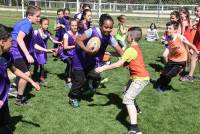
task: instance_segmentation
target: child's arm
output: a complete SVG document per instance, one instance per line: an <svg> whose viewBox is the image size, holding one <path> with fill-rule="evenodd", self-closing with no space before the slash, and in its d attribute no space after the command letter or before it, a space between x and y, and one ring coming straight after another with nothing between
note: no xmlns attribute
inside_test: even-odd
<svg viewBox="0 0 200 134"><path fill-rule="evenodd" d="M155 30L156 34L156 40L160 39L159 38L159 36L157 30Z"/></svg>
<svg viewBox="0 0 200 134"><path fill-rule="evenodd" d="M192 49L198 54L199 54L199 52L195 46L196 45L194 45L188 41L184 36L182 40L185 45L187 45Z"/></svg>
<svg viewBox="0 0 200 134"><path fill-rule="evenodd" d="M70 49L75 48L75 45L73 45L69 46L68 43L68 36L64 36L64 40L63 38L64 42L64 46L62 47L66 50Z"/></svg>
<svg viewBox="0 0 200 134"><path fill-rule="evenodd" d="M124 25L120 25L120 30L122 34L124 34L128 31L127 30Z"/></svg>
<svg viewBox="0 0 200 134"><path fill-rule="evenodd" d="M32 85L37 91L40 90L40 86L25 74L18 69L13 66L11 66L10 69L15 75L27 81L32 84Z"/></svg>
<svg viewBox="0 0 200 134"><path fill-rule="evenodd" d="M114 63L109 65L105 65L101 67L96 68L95 71L98 73L100 73L104 71L113 69L118 68L124 65L125 61L123 60L118 60L118 61Z"/></svg>
<svg viewBox="0 0 200 134"><path fill-rule="evenodd" d="M40 51L47 52L53 52L53 49L47 49L42 47L37 44L35 44L34 47L35 49Z"/></svg>
<svg viewBox="0 0 200 134"><path fill-rule="evenodd" d="M50 36L50 38L49 38L53 43L62 45L62 42L57 41Z"/></svg>
<svg viewBox="0 0 200 134"><path fill-rule="evenodd" d="M17 41L21 49L26 57L26 58L29 64L30 63L34 63L34 59L33 58L29 53L29 52L26 47L24 40L23 40L26 35L24 32L20 31L17 37Z"/></svg>

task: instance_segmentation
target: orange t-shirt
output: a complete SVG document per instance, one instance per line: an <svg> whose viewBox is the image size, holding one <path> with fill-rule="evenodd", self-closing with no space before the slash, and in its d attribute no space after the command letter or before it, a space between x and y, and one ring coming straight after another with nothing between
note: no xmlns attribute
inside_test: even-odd
<svg viewBox="0 0 200 134"><path fill-rule="evenodd" d="M195 36L193 42L199 52L200 50L200 19L197 25L197 28Z"/></svg>
<svg viewBox="0 0 200 134"><path fill-rule="evenodd" d="M176 34L173 40L168 42L169 48L169 54L168 56L169 60L173 61L174 62L182 62L187 61L188 56L187 56L188 54L186 53L188 53L184 44L183 45L183 40L186 40L184 36Z"/></svg>

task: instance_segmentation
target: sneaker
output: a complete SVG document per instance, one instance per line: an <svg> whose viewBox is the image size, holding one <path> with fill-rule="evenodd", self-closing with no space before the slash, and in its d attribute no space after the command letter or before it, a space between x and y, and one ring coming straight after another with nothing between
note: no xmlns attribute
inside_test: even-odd
<svg viewBox="0 0 200 134"><path fill-rule="evenodd" d="M181 81L193 81L195 79L191 76L187 75L185 76L180 78Z"/></svg>
<svg viewBox="0 0 200 134"><path fill-rule="evenodd" d="M100 81L100 84L103 84L108 82L109 81L108 78L104 78L104 79Z"/></svg>
<svg viewBox="0 0 200 134"><path fill-rule="evenodd" d="M70 83L69 81L68 84L67 82L65 86L70 89L71 89L72 85L71 81Z"/></svg>
<svg viewBox="0 0 200 134"><path fill-rule="evenodd" d="M164 92L163 87L162 89L159 85L156 89L158 92L163 93Z"/></svg>
<svg viewBox="0 0 200 134"><path fill-rule="evenodd" d="M141 133L143 132L134 130L130 130L126 133L129 134L143 134Z"/></svg>
<svg viewBox="0 0 200 134"><path fill-rule="evenodd" d="M16 98L17 97L17 93L18 93L16 89L11 87L9 91L8 95Z"/></svg>
<svg viewBox="0 0 200 134"><path fill-rule="evenodd" d="M39 85L43 86L47 86L48 84L46 80L42 80L44 81L40 81L39 84Z"/></svg>
<svg viewBox="0 0 200 134"><path fill-rule="evenodd" d="M27 105L31 106L30 100L29 102L26 97L22 97L22 99L16 99L15 105L19 106L23 106Z"/></svg>
<svg viewBox="0 0 200 134"><path fill-rule="evenodd" d="M76 99L71 99L70 97L69 102L69 104L74 108L78 108L79 106L79 101Z"/></svg>

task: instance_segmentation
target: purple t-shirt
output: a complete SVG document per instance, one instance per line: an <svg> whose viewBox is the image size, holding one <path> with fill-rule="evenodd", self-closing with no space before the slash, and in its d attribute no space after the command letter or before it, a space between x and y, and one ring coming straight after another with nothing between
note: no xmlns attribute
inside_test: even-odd
<svg viewBox="0 0 200 134"><path fill-rule="evenodd" d="M10 50L10 51L12 54L14 58L14 59L23 58L24 56L24 54L19 45L17 42L17 38L20 31L25 33L26 34L24 38L24 41L27 48L30 53L34 52L33 51L33 37L32 39L33 35L33 31L32 24L28 19L29 18L25 18L23 19L17 23L16 23L12 32L12 46Z"/></svg>
<svg viewBox="0 0 200 134"><path fill-rule="evenodd" d="M10 87L10 81L8 77L7 71L7 67L8 69L13 63L12 57L10 53L5 53L1 55L0 58L0 100L4 102L6 101ZM1 106L0 108L1 110Z"/></svg>

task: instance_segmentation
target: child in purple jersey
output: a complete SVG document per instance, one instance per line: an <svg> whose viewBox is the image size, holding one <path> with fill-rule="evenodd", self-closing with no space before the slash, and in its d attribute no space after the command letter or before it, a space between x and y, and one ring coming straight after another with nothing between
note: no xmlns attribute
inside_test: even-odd
<svg viewBox="0 0 200 134"><path fill-rule="evenodd" d="M33 32L32 27L32 23L38 23L40 19L40 16L41 10L39 7L35 6L29 6L27 9L26 14L26 18L20 21L15 25L13 30L12 33L12 45L11 50L10 50L14 59L14 65L20 70L28 76L30 76L31 75L29 71L29 64L34 63L34 60L32 56L31 55L32 50L33 52L32 34ZM25 102L23 98L24 92L27 82L27 81L23 79L19 79L18 86L18 91L17 98L15 104L18 105L25 104Z"/></svg>
<svg viewBox="0 0 200 134"><path fill-rule="evenodd" d="M68 85L71 85L71 81L72 67L72 59L74 55L75 51L75 40L78 35L77 29L78 25L76 20L74 19L73 18L70 22L70 31L67 31L64 35L63 39L64 43L63 47L60 49L60 53L59 54L61 59L64 63L68 63L67 64L65 71L65 76L64 76L66 81Z"/></svg>
<svg viewBox="0 0 200 134"><path fill-rule="evenodd" d="M91 9L90 5L85 3L81 3L80 6L80 12L74 15L74 19L78 21L81 19L83 11L87 9L90 9L91 11Z"/></svg>
<svg viewBox="0 0 200 134"><path fill-rule="evenodd" d="M84 33L84 31L88 30L90 28L92 17L92 13L90 9L85 9L82 14L82 16L79 23L78 30L80 34Z"/></svg>
<svg viewBox="0 0 200 134"><path fill-rule="evenodd" d="M45 82L44 65L45 64L47 63L47 53L49 52L53 52L54 49L47 49L47 45L49 38L53 43L62 44L62 42L57 41L53 39L50 35L50 32L48 31L49 21L47 18L42 18L40 21L40 27L39 29L34 31L34 49L35 47L34 54L35 61L34 68L34 76L35 76L37 81L41 83L43 83ZM39 76L38 73L38 68L39 70Z"/></svg>
<svg viewBox="0 0 200 134"><path fill-rule="evenodd" d="M76 52L77 52L73 58L73 68L77 68L73 70L73 76L75 79L75 81L72 80L72 87L68 96L70 97L69 101L71 105L75 108L79 106L79 101L82 95L82 94L81 90L84 85L86 81L86 79L99 80L100 76L100 75L95 73L94 70L95 67L101 66L103 56L108 45L109 44L111 44L117 52L121 55L123 51L114 38L111 34L113 27L113 20L111 16L107 14L103 14L100 18L99 23L99 28L94 27L89 29L79 36L77 36L76 41L77 44L76 49L77 47ZM101 46L98 52L91 50L85 46L84 41L86 44L88 40L93 37L99 37L101 41ZM82 55L81 54L80 56L81 52L85 52Z"/></svg>
<svg viewBox="0 0 200 134"><path fill-rule="evenodd" d="M10 87L10 83L7 72L7 70L9 67L11 71L16 75L24 79L29 82L38 90L40 89L39 85L36 83L30 78L25 74L18 69L13 66L13 62L12 55L8 52L11 46L11 35L10 33L12 30L13 29L0 24L0 134L12 134L12 132L10 128L9 127L9 123L10 117L8 105L8 99L7 101L8 94Z"/></svg>

